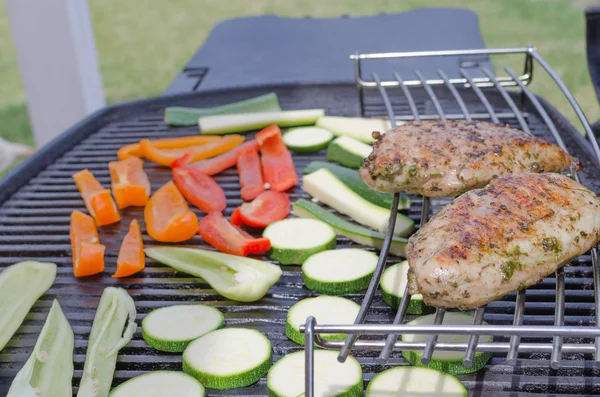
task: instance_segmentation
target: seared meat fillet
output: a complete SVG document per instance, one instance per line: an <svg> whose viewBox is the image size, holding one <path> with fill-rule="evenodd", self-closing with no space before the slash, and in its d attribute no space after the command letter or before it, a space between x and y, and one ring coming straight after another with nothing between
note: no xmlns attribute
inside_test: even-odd
<svg viewBox="0 0 600 397"><path fill-rule="evenodd" d="M484 305L512 291L525 288L540 281L573 258L586 252L599 242L600 235L600 201L594 193L568 177L558 174L521 173L508 175L494 180L484 188L465 193L446 206L408 240L407 257L409 265L409 289L411 294L421 293L427 305L445 308L473 309Z"/></svg>
<svg viewBox="0 0 600 397"><path fill-rule="evenodd" d="M559 172L571 166L579 169L581 163L557 146L515 129L486 122L456 121L422 121L404 124L383 134L375 144L373 151L365 161L359 172L366 184L374 190L382 192L404 192L418 194L429 197L455 196L474 188L483 187L496 177L516 172Z"/></svg>

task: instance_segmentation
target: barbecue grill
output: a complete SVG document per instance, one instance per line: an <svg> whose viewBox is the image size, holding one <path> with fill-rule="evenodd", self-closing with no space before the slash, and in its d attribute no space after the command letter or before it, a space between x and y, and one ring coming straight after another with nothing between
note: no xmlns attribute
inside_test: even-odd
<svg viewBox="0 0 600 397"><path fill-rule="evenodd" d="M216 106L275 91L283 109L324 108L329 115L385 117L395 120L470 118L505 123L559 144L583 161L584 168L576 178L596 192L600 192L600 153L589 126L571 95L533 47L513 49L352 55L358 84L286 85L182 94L133 102L105 108L70 129L15 170L0 183L0 268L24 260L52 261L60 265L54 286L38 301L15 336L0 355L0 395L5 395L16 373L22 367L34 345L53 299L58 298L75 333L75 385L79 384L93 318L103 288L113 285L126 288L136 302L139 323L150 310L171 304L200 301L223 311L228 326L237 325L259 330L273 342L273 361L302 348L284 336L285 317L291 304L315 294L304 287L299 266L284 266L281 280L258 302L241 304L221 297L205 283L148 259L145 272L119 281L109 277L115 266L119 243L127 232L126 226L133 218L139 219L144 233L143 210L135 207L122 211L122 223L100 228L100 240L107 246L106 273L79 280L73 277L68 233L70 212L74 209L86 210L70 175L88 167L105 187L110 184L107 162L115 159L118 147L147 138L153 139L197 134L196 127L167 127L162 119L165 106ZM475 351L494 351L493 359L478 373L457 376L472 395L527 396L546 394L561 396L577 394L600 395L600 369L596 368L600 338L597 260L596 251L573 260L570 265L531 288L502 298L475 312L476 323L486 320L490 326L477 325L461 330L438 326L410 330L432 335L427 343L406 344L396 340L397 333L406 332L402 325L406 303L395 313L382 302L376 288L383 265L399 261L384 251L368 292L346 296L362 305L357 324L320 325L309 319L306 326L307 363L311 363L313 340L320 346L339 349L341 359L350 352L362 363L365 383L384 369L406 364L398 349L441 349L466 351L466 364ZM467 55L494 55L508 53L524 59L524 72L518 75L510 69L498 78L490 70L462 71L462 78L448 78L441 70L438 79L424 79L421 75L363 76L360 67L371 59ZM181 370L181 355L158 352L144 343L139 327L132 340L120 353L113 385L151 370ZM526 89L533 78L534 65L548 71L579 114L587 135L583 137L553 106ZM229 170L214 177L227 193L226 217L242 202L236 170ZM413 195L408 215L420 224L450 200L424 200ZM225 391L208 390L208 395L267 395L265 378L250 387ZM153 191L170 179L170 170L145 162ZM435 335L448 332L473 334L469 344L436 343ZM298 173L312 160L324 160L324 152L293 156ZM348 341L326 341L319 337L320 333L351 333ZM291 200L308 197L298 186L289 192ZM478 344L476 335L495 335L493 343ZM182 245L207 247L198 235ZM312 365L307 365L307 396L311 395ZM349 240L338 238L339 248L358 247ZM145 246L157 244L144 235ZM437 310L438 324L445 312Z"/></svg>

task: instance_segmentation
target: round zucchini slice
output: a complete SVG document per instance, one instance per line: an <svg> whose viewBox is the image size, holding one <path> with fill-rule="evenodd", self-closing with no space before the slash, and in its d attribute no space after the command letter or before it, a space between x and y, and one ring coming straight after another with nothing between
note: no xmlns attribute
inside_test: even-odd
<svg viewBox="0 0 600 397"><path fill-rule="evenodd" d="M467 390L456 377L444 373L433 369L406 366L404 367L395 367L384 371L376 375L369 383L366 390L366 397L381 397L392 396L415 397L435 396L438 397L467 397Z"/></svg>
<svg viewBox="0 0 600 397"><path fill-rule="evenodd" d="M184 397L204 397L205 393L204 387L194 378L182 372L168 371L155 371L135 377L123 383L111 391L109 397L146 397L150 396L157 397L169 397L173 396Z"/></svg>
<svg viewBox="0 0 600 397"><path fill-rule="evenodd" d="M407 283L407 276L409 267L407 260L399 263L389 266L382 275L380 283L382 299L385 303L393 309L397 310L403 297ZM423 297L419 294L415 294L410 297L410 301L407 310L407 314L426 314L435 312L435 308L428 306L423 303Z"/></svg>

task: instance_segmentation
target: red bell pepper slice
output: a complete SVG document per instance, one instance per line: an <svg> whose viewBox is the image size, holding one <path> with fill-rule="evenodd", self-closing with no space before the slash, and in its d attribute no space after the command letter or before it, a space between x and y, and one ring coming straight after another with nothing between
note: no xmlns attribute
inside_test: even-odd
<svg viewBox="0 0 600 397"><path fill-rule="evenodd" d="M284 191L292 187L298 183L298 177L293 162L291 154L283 141L280 128L275 124L262 130L255 136L259 144L262 157L262 162L264 179L271 190Z"/></svg>
<svg viewBox="0 0 600 397"><path fill-rule="evenodd" d="M196 162L192 162L193 158L193 153L189 152L180 158L174 161L171 165L172 168L183 167L196 169L208 175L215 175L237 164L237 156L238 150L243 149L250 148L258 152L259 147L257 140L250 140L235 148L225 153L210 159L201 160Z"/></svg>
<svg viewBox="0 0 600 397"><path fill-rule="evenodd" d="M172 169L173 179L178 189L187 200L206 213L213 211L223 211L226 207L226 195L222 188L217 184L213 178L195 169L181 167Z"/></svg>
<svg viewBox="0 0 600 397"><path fill-rule="evenodd" d="M210 213L199 222L198 233L203 237L206 242L220 251L226 253L241 256L246 256L252 254L260 254L269 250L271 246L269 238L254 238L244 231L228 222L220 212L215 212Z"/></svg>
<svg viewBox="0 0 600 397"><path fill-rule="evenodd" d="M250 203L243 203L240 207L236 208L231 217L231 223L238 226L242 224L257 228L264 228L276 221L284 219L290 214L290 203L289 199L285 193L274 191L265 191Z"/></svg>
<svg viewBox="0 0 600 397"><path fill-rule="evenodd" d="M251 148L238 149L237 166L241 188L241 196L244 201L252 200L255 198L265 190L262 174L260 158L257 152Z"/></svg>

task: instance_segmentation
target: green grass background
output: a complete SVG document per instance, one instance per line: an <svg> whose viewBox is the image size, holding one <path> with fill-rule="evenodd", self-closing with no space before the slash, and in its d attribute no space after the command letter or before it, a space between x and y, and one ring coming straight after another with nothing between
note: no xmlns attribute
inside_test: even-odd
<svg viewBox="0 0 600 397"><path fill-rule="evenodd" d="M169 0L89 0L105 92L109 103L160 94L202 43L214 25L224 19L250 15L271 14L294 17L335 17L345 14L354 16L401 12L420 6L453 6L470 8L480 16L480 27L488 47L524 46L531 41L562 77L580 103L591 122L599 118L598 103L588 74L585 52L585 32L584 7L591 5L600 5L600 1L568 0L468 0L459 1L439 0L369 0ZM27 143L33 143L27 114L26 103L4 2L0 2L0 137ZM571 120L575 119L562 95L538 67L532 88L560 108ZM521 62L511 63L516 70L521 70ZM507 60L499 60L496 66L501 66Z"/></svg>

